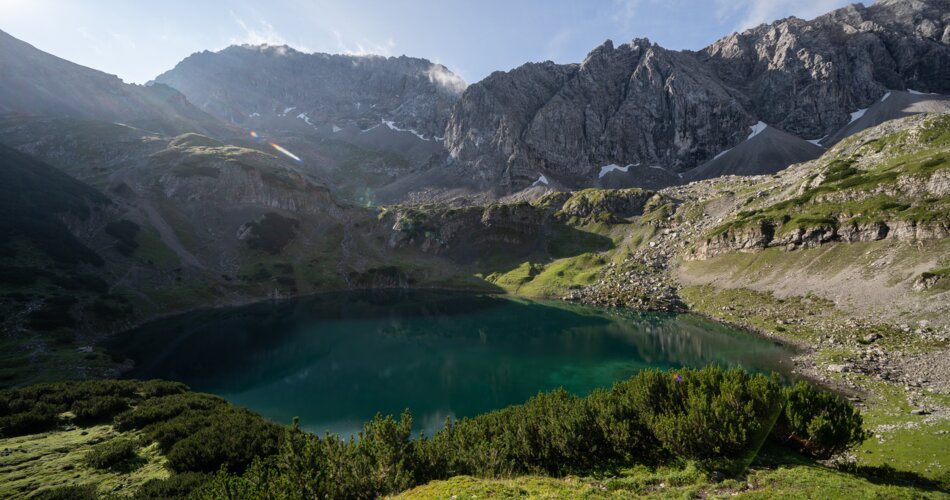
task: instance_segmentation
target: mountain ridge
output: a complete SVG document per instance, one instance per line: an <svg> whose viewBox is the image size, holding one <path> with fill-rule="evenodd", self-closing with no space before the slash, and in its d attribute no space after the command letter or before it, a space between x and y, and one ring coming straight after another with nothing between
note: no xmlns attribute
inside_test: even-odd
<svg viewBox="0 0 950 500"><path fill-rule="evenodd" d="M244 125L256 125L264 129L285 127L277 118L298 118L308 125L337 129L353 124L365 129L389 119L399 127L416 130L422 135L430 137L441 135L450 105L466 86L463 80L442 65L425 59L405 56L385 57L301 52L288 46L256 45L231 45L217 52L203 51L188 56L171 69L156 77L155 81L167 84L180 91L199 107L223 120Z"/></svg>
<svg viewBox="0 0 950 500"><path fill-rule="evenodd" d="M594 49L581 64L530 63L508 72L497 72L480 82L470 85L455 107L446 132L446 146L460 173L517 191L541 175L566 180L576 188L604 164L657 164L685 172L743 140L745 128L759 120L804 138L827 136L848 123L850 112L879 100L888 89L918 88L925 92L949 93L950 68L950 4L945 0L903 0L866 6L855 4L807 21L791 17L730 35L699 51L670 51L641 38L616 47L609 41ZM553 75L561 75L564 81L551 86ZM501 96L507 89L527 89Z"/></svg>

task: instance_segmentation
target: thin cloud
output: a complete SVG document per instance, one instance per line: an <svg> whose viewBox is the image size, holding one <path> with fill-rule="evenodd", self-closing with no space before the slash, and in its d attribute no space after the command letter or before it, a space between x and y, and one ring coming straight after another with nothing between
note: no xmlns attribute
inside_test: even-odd
<svg viewBox="0 0 950 500"><path fill-rule="evenodd" d="M615 11L613 15L613 21L622 26L625 30L629 29L638 12L643 0L613 0Z"/></svg>
<svg viewBox="0 0 950 500"><path fill-rule="evenodd" d="M839 7L847 2L840 0L716 0L716 17L721 22L725 22L737 16L741 16L733 29L743 30L793 15L800 18L810 19Z"/></svg>
<svg viewBox="0 0 950 500"><path fill-rule="evenodd" d="M286 38L279 33L270 23L263 19L258 19L256 27L250 25L232 11L229 11L230 15L243 32L243 37L232 37L230 41L232 44L271 45L288 45Z"/></svg>
<svg viewBox="0 0 950 500"><path fill-rule="evenodd" d="M364 56L375 55L388 57L393 55L396 45L395 41L389 38L381 42L363 38L357 41L347 41L339 31L332 31L338 51L348 55Z"/></svg>
<svg viewBox="0 0 950 500"><path fill-rule="evenodd" d="M458 75L450 71L441 64L434 64L427 70L426 75L430 81L439 85L451 92L459 94L463 92L467 86L466 82Z"/></svg>

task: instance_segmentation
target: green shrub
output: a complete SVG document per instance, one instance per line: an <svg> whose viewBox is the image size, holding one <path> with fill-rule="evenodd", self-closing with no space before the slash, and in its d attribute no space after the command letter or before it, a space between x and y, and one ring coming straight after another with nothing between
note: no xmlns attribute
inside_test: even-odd
<svg viewBox="0 0 950 500"><path fill-rule="evenodd" d="M609 390L595 390L585 399L591 409L595 425L600 436L604 436L602 446L609 446L609 450L603 450L600 457L600 463L610 460L625 463L637 462L642 463L652 463L662 458L662 450L656 438L640 418L635 408L631 392L633 388L631 384L621 382L616 384Z"/></svg>
<svg viewBox="0 0 950 500"><path fill-rule="evenodd" d="M186 498L193 491L208 481L210 476L202 473L197 473L187 472L175 474L165 479L154 479L147 482L136 492L134 498L138 500L161 500L177 498Z"/></svg>
<svg viewBox="0 0 950 500"><path fill-rule="evenodd" d="M589 469L599 462L613 458L614 450L599 423L608 419L596 417L596 410L589 405L588 401L560 390L537 395L525 403L453 423L449 423L430 440L418 442L418 447L424 449L424 462L428 469L439 471L432 476L458 475L501 476L522 473L542 473L561 475L571 471Z"/></svg>
<svg viewBox="0 0 950 500"><path fill-rule="evenodd" d="M525 403L454 422L450 421L431 438L410 439L411 417L407 411L399 421L378 416L365 426L358 439L346 441L331 435L320 438L301 432L296 426L285 434L277 454L273 458L254 460L241 477L222 471L194 493L196 498L242 497L357 498L385 496L428 481L462 475L501 477L522 474L582 474L607 472L636 463L659 464L677 460L691 461L704 470L716 469L736 473L747 465L784 414L800 415L799 406L818 408L815 415L857 415L847 403L799 385L784 392L777 378L751 374L739 369L726 370L713 366L699 370L687 369L670 372L648 371L583 398L559 390L534 396ZM855 440L841 439L822 419L811 416L804 425L811 437L811 448L853 444Z"/></svg>
<svg viewBox="0 0 950 500"><path fill-rule="evenodd" d="M118 469L137 458L135 441L125 439L116 439L96 445L86 456L85 461L91 466L98 469Z"/></svg>
<svg viewBox="0 0 950 500"><path fill-rule="evenodd" d="M128 400L124 398L110 395L108 396L97 396L87 399L74 401L71 406L70 411L74 414L77 421L82 423L102 421L111 419L113 416L127 409L129 406Z"/></svg>
<svg viewBox="0 0 950 500"><path fill-rule="evenodd" d="M268 456L276 453L281 431L281 427L244 409L228 406L219 408L211 414L192 412L180 416L170 425L158 424L145 429L147 435L156 437L163 449L167 449L168 467L176 471L213 472L222 468L234 472L242 471L258 456Z"/></svg>
<svg viewBox="0 0 950 500"><path fill-rule="evenodd" d="M43 490L29 498L32 500L96 500L100 498L95 484L87 484L85 485L79 485L55 487Z"/></svg>
<svg viewBox="0 0 950 500"><path fill-rule="evenodd" d="M18 412L0 417L0 436L17 436L37 433L46 431L56 426L59 420L58 416L57 407L43 402L37 404L27 411Z"/></svg>
<svg viewBox="0 0 950 500"><path fill-rule="evenodd" d="M687 369L676 372L644 371L628 382L633 409L664 448L680 458L698 461L703 467L732 469L748 463L768 436L782 408L782 388L777 378L751 374L741 369L726 370L713 366L697 370Z"/></svg>
<svg viewBox="0 0 950 500"><path fill-rule="evenodd" d="M817 389L803 380L785 390L786 405L773 433L778 440L816 458L826 459L864 441L868 434L862 428L863 421L861 416L851 404L836 395Z"/></svg>
<svg viewBox="0 0 950 500"><path fill-rule="evenodd" d="M126 410L130 404L137 404L144 399L162 395L179 393L187 390L187 386L178 382L115 380L95 380L87 381L40 384L13 390L0 391L0 436L9 437L46 431L55 427L60 420L58 415L71 410L80 421L90 420L106 420Z"/></svg>
<svg viewBox="0 0 950 500"><path fill-rule="evenodd" d="M116 416L116 426L118 430L123 431L134 429L141 429L150 424L169 421L173 418L189 410L211 410L227 404L222 398L206 394L184 393L180 394L174 394L159 398L152 398L145 401L135 407Z"/></svg>

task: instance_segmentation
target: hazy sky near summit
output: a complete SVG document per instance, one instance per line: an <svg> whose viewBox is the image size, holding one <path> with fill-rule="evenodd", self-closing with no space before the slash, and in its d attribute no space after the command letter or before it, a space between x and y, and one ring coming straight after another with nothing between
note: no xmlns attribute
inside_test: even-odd
<svg viewBox="0 0 950 500"><path fill-rule="evenodd" d="M643 36L670 49L698 49L731 32L792 15L808 19L851 2L847 0L351 0L337 1L309 0L167 0L156 2L125 0L0 0L0 29L58 57L117 75L128 82L143 83L171 68L189 54L203 50L218 50L232 44L286 44L307 52L316 52L418 56L442 63L472 84L496 70L507 70L529 61L579 62L592 49L608 38L618 44Z"/></svg>

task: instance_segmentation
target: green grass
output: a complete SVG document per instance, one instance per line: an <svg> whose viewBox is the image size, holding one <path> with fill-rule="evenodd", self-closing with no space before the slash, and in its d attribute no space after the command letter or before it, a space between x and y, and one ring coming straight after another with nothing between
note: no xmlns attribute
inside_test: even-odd
<svg viewBox="0 0 950 500"><path fill-rule="evenodd" d="M525 283L517 290L519 294L532 297L541 297L552 298L563 294L569 290L594 283L598 278L600 272L607 263L605 257L598 254L587 253L574 257L557 260L545 266L541 272Z"/></svg>
<svg viewBox="0 0 950 500"><path fill-rule="evenodd" d="M872 432L872 436L853 451L860 465L875 467L891 467L901 471L908 471L950 488L950 420L943 418L929 418L924 415L911 415L911 410L921 406L950 406L950 395L923 392L914 397L916 404L910 404L907 390L901 386L871 380L861 375L851 375L852 380L856 380L869 391L868 406L863 412L866 428Z"/></svg>
<svg viewBox="0 0 950 500"><path fill-rule="evenodd" d="M779 300L771 294L742 288L730 289L718 289L711 286L690 286L681 288L680 295L691 311L729 322L740 324L766 332L773 332L801 345L811 343L823 333L821 326L824 321L833 322L840 318L840 314L830 301L816 297L803 297L797 296ZM790 324L786 324L789 318L800 320Z"/></svg>
<svg viewBox="0 0 950 500"><path fill-rule="evenodd" d="M512 498L709 498L790 499L818 498L827 499L886 498L891 499L948 498L934 489L922 489L903 484L898 481L869 478L816 464L792 460L786 463L757 465L743 478L712 481L691 465L656 469L641 467L625 470L613 477L575 477L554 478L537 476L525 476L506 479L483 479L460 475L447 480L433 482L410 490L393 498L411 500L437 499Z"/></svg>
<svg viewBox="0 0 950 500"><path fill-rule="evenodd" d="M950 268L937 268L921 273L920 278L923 279L931 279L936 278L937 280L935 284L929 289L933 291L943 291L950 290Z"/></svg>
<svg viewBox="0 0 950 500"><path fill-rule="evenodd" d="M109 424L83 428L75 428L32 435L0 439L0 450L10 450L0 455L0 498L18 498L34 492L66 485L95 484L102 495L116 491L120 496L127 495L149 480L166 478L171 475L164 467L165 459L161 455L156 444L145 446L137 445L136 452L142 462L140 466L130 471L122 472L110 469L98 469L87 463L87 457L94 447L120 440L137 439L138 433L118 433Z"/></svg>
<svg viewBox="0 0 950 500"><path fill-rule="evenodd" d="M136 241L139 245L134 254L140 259L160 269L170 269L178 267L182 264L177 254L165 245L156 229L150 225L146 225L138 233L136 237Z"/></svg>
<svg viewBox="0 0 950 500"><path fill-rule="evenodd" d="M596 281L602 268L608 263L607 259L602 255L594 253L585 253L574 257L559 259L547 264L525 262L510 271L493 273L485 277L485 280L501 288L510 293L526 297L551 298L562 296L569 290L591 284Z"/></svg>

